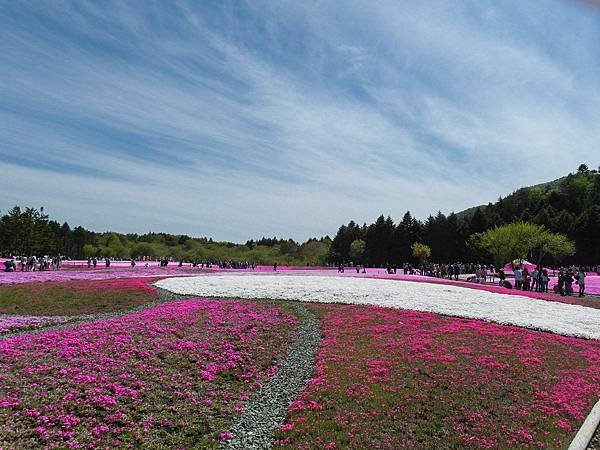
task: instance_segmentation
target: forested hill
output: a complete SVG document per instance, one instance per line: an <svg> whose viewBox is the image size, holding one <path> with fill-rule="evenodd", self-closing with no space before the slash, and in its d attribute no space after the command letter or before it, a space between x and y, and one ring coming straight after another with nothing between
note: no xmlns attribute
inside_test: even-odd
<svg viewBox="0 0 600 450"><path fill-rule="evenodd" d="M563 181L565 181L569 176L565 176L555 180L551 181L528 187L520 188L525 190L540 189L546 191L551 189L555 189L559 188ZM455 214L459 219L463 219L469 217L473 215L477 209L481 208L485 209L488 205L472 206ZM598 171L590 171L590 173L595 173ZM517 190L515 193L511 194L511 196L516 194Z"/></svg>
<svg viewBox="0 0 600 450"><path fill-rule="evenodd" d="M577 253L566 262L572 261L583 264L598 264L600 260L600 174L598 170L590 170L582 164L576 173L570 174L557 180L530 187L522 188L494 203L446 216L441 212L422 221L415 219L408 211L398 224L392 218L380 216L373 224L360 226L353 222L341 227L332 242L330 254L333 260L352 260L357 258L351 253L351 243L356 240L364 241L363 262L367 264L398 264L412 260L410 245L414 242L423 242L431 247L433 261L451 261L484 260L485 256L469 249L467 242L470 235L504 224L521 220L539 224L554 232L565 234L576 243Z"/></svg>

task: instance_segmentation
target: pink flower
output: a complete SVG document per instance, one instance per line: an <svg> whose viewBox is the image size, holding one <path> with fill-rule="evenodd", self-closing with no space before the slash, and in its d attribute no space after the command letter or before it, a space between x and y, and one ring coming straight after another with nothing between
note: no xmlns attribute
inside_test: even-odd
<svg viewBox="0 0 600 450"><path fill-rule="evenodd" d="M2 396L4 397L0 397L0 408L5 408L19 406L20 402L18 398L16 397Z"/></svg>
<svg viewBox="0 0 600 450"><path fill-rule="evenodd" d="M43 440L48 440L49 438L49 434L46 428L41 426L34 429Z"/></svg>
<svg viewBox="0 0 600 450"><path fill-rule="evenodd" d="M222 441L227 441L231 439L233 435L232 434L231 432L223 432L219 434L219 440Z"/></svg>
<svg viewBox="0 0 600 450"><path fill-rule="evenodd" d="M108 431L109 431L109 427L105 425L99 425L91 429L92 436L99 437Z"/></svg>

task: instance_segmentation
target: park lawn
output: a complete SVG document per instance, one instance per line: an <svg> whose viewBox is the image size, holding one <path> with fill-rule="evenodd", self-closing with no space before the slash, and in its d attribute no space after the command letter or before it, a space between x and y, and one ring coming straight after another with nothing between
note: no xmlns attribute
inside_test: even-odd
<svg viewBox="0 0 600 450"><path fill-rule="evenodd" d="M354 305L313 304L308 307L322 320L323 340L316 364L314 377L306 390L289 409L287 421L277 433L276 444L284 448L355 448L393 449L398 448L565 448L600 395L600 342L567 337L481 321L448 317L429 313Z"/></svg>
<svg viewBox="0 0 600 450"><path fill-rule="evenodd" d="M0 448L218 448L220 441L228 439L231 423L260 385L272 376L298 331L298 321L283 303L268 301L190 299L167 303L139 312L44 333L0 340Z"/></svg>
<svg viewBox="0 0 600 450"><path fill-rule="evenodd" d="M129 278L101 280L53 281L0 286L0 314L27 316L67 316L85 314L116 312L125 310L148 303L156 299L157 295L155 288L147 284L158 279L158 278Z"/></svg>

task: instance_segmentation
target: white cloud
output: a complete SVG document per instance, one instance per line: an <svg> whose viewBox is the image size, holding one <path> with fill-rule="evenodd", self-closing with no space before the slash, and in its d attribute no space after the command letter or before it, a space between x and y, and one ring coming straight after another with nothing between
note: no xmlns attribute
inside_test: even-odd
<svg viewBox="0 0 600 450"><path fill-rule="evenodd" d="M596 44L589 18L577 11L549 4L569 20L559 31L549 22L531 20L531 11L505 11L495 3L476 6L387 2L367 3L277 3L223 4L219 12L202 11L197 4L180 2L176 10L156 2L142 11L123 3L102 10L93 5L31 6L53 19L46 26L25 12L0 14L0 121L1 205L45 204L54 214L75 224L130 231L163 230L241 240L262 235L290 235L299 239L329 233L348 220L371 221L382 212L399 218L407 208L422 216L440 209L447 212L486 202L517 187L559 177L582 162L598 165L600 82L588 76L591 62L582 60ZM569 35L571 51L557 49L538 37L541 30ZM28 181L41 178L48 181L42 191Z"/></svg>

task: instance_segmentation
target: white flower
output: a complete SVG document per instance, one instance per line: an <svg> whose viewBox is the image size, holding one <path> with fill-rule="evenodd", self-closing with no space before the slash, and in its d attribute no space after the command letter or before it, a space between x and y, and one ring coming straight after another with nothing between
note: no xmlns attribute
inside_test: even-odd
<svg viewBox="0 0 600 450"><path fill-rule="evenodd" d="M535 299L517 295L496 293L448 285L377 279L324 276L274 275L219 275L166 279L156 282L157 286L179 294L207 297L246 298L268 298L314 302L360 304L383 306L437 313L452 316L485 320L498 323L554 332L559 334L600 340L600 310L581 306Z"/></svg>

